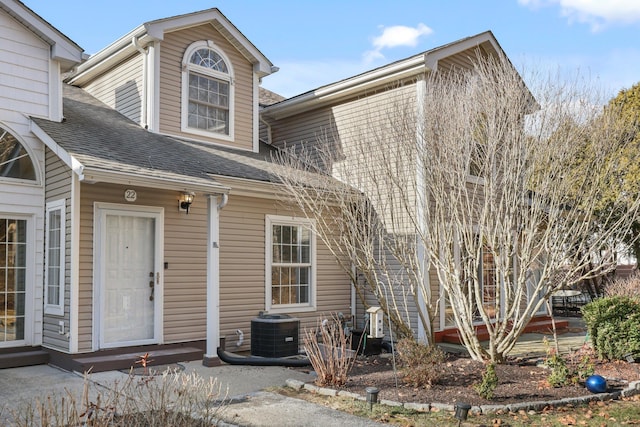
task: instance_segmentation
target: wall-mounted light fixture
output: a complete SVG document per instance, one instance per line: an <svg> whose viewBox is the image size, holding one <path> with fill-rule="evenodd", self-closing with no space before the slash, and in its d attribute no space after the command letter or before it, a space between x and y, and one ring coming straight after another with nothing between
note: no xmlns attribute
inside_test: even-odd
<svg viewBox="0 0 640 427"><path fill-rule="evenodd" d="M194 192L183 192L181 198L179 202L179 209L182 210L186 211L187 215L189 213L189 209L194 200L195 194Z"/></svg>

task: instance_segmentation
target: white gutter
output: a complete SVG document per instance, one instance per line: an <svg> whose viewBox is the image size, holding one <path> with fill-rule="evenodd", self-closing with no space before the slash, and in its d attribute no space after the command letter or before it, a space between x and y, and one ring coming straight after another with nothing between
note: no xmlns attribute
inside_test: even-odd
<svg viewBox="0 0 640 427"><path fill-rule="evenodd" d="M369 72L332 84L264 108L263 113L268 116L279 119L324 105L339 99L396 81L418 74L430 71L426 64L426 54L421 54Z"/></svg>
<svg viewBox="0 0 640 427"><path fill-rule="evenodd" d="M89 167L85 167L84 172L84 182L89 183L105 182L109 183L127 185L136 185L145 187L181 191L194 191L211 194L225 194L229 192L230 188L217 182L204 179L185 176L167 173L165 177L156 177L141 175L139 173L116 171Z"/></svg>

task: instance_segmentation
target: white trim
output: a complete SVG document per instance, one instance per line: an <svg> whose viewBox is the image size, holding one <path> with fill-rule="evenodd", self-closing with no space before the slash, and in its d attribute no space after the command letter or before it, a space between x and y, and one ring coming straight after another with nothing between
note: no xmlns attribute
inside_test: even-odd
<svg viewBox="0 0 640 427"><path fill-rule="evenodd" d="M316 236L314 230L316 221L305 218L287 216L269 215L265 215L265 311L272 313L280 313L303 312L316 311L317 307L317 281L316 275L317 267L316 244ZM310 261L311 267L309 297L309 302L302 304L288 304L272 305L271 282L271 273L273 256L272 249L273 245L272 236L273 236L272 229L273 225L296 226L300 226L309 229L310 233Z"/></svg>
<svg viewBox="0 0 640 427"><path fill-rule="evenodd" d="M253 152L258 153L259 151L259 124L260 120L259 103L259 86L260 80L258 76L254 72L253 77L253 92L252 96L253 100L253 124L252 122L253 127L252 131L253 139Z"/></svg>
<svg viewBox="0 0 640 427"><path fill-rule="evenodd" d="M149 206L137 206L98 202L94 202L94 245L93 262L94 266L93 275L93 350L149 344L161 344L163 340L163 308L164 272L163 267L164 261L163 257L164 249L164 208ZM104 217L108 214L115 214L155 218L155 232L154 265L155 273L158 277L154 294L154 338L146 340L124 341L114 343L104 343L102 333L102 318L104 299L102 294L105 281L105 273L102 258L105 242Z"/></svg>
<svg viewBox="0 0 640 427"><path fill-rule="evenodd" d="M34 180L8 177L0 177L0 183L5 183L13 185L18 184L23 185L36 186L40 187L43 180L43 174L40 163L32 148L26 142L20 133L15 131L9 124L3 121L0 121L0 127L12 135L27 153L32 164L35 176Z"/></svg>
<svg viewBox="0 0 640 427"><path fill-rule="evenodd" d="M210 40L204 41L197 41L191 44L185 51L181 65L182 69L181 76L181 132L214 138L226 141L233 141L235 132L235 115L234 111L235 103L234 75L233 66L231 62L223 50ZM215 79L227 83L229 92L228 95L228 134L216 132L191 127L188 125L189 107L189 76L190 72L202 75L208 78ZM195 65L190 63L190 58L195 50L206 48L211 50L221 56L227 67L228 73L224 73Z"/></svg>
<svg viewBox="0 0 640 427"><path fill-rule="evenodd" d="M18 347L26 345L31 345L35 344L34 328L36 320L35 317L35 306L34 302L35 298L36 280L36 271L35 267L36 261L36 251L35 247L37 242L36 227L37 216L23 211L15 212L4 210L0 212L0 218L6 218L26 221L26 238L25 242L26 246L25 261L25 293L24 322L23 339L19 340L4 341L0 341L0 348Z"/></svg>
<svg viewBox="0 0 640 427"><path fill-rule="evenodd" d="M70 205L70 212L71 232L70 236L71 242L69 292L70 296L69 319L69 350L72 354L78 352L79 346L79 297L80 244L80 184L78 175L72 173L71 180Z"/></svg>
<svg viewBox="0 0 640 427"><path fill-rule="evenodd" d="M207 262L207 289L206 330L206 349L205 358L216 358L219 344L220 330L220 319L219 315L220 303L220 299L219 250L219 229L220 225L219 220L219 213L220 209L217 196L208 196L208 218L209 222L208 227Z"/></svg>
<svg viewBox="0 0 640 427"><path fill-rule="evenodd" d="M66 202L64 198L46 203L45 210L45 252L44 275L44 313L59 316L64 316L65 279L66 253ZM60 220L58 234L59 243L58 276L58 282L59 286L57 303L49 303L49 277L50 258L49 254L51 241L50 236L51 227L50 220L50 214L59 210Z"/></svg>
<svg viewBox="0 0 640 427"><path fill-rule="evenodd" d="M154 42L149 45L148 61L151 65L147 77L151 79L147 86L149 91L148 98L148 109L147 113L149 118L148 129L153 132L159 132L160 128L160 74L160 63L161 47L159 42Z"/></svg>

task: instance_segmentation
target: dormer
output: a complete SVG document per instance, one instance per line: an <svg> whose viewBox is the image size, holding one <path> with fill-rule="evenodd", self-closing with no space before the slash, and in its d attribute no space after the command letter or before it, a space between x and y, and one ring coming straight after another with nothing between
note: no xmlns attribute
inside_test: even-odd
<svg viewBox="0 0 640 427"><path fill-rule="evenodd" d="M276 70L272 63L216 8L149 22L140 26L88 59L67 81L85 90L149 131L201 142L257 152L259 124L258 109L260 79Z"/></svg>

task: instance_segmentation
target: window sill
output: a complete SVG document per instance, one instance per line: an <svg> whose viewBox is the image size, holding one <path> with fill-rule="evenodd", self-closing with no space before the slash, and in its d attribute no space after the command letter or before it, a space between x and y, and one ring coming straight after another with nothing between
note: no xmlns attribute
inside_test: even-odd
<svg viewBox="0 0 640 427"><path fill-rule="evenodd" d="M300 306L274 307L267 308L265 313L272 314L282 314L302 312L314 312L318 309L314 306L302 305Z"/></svg>

